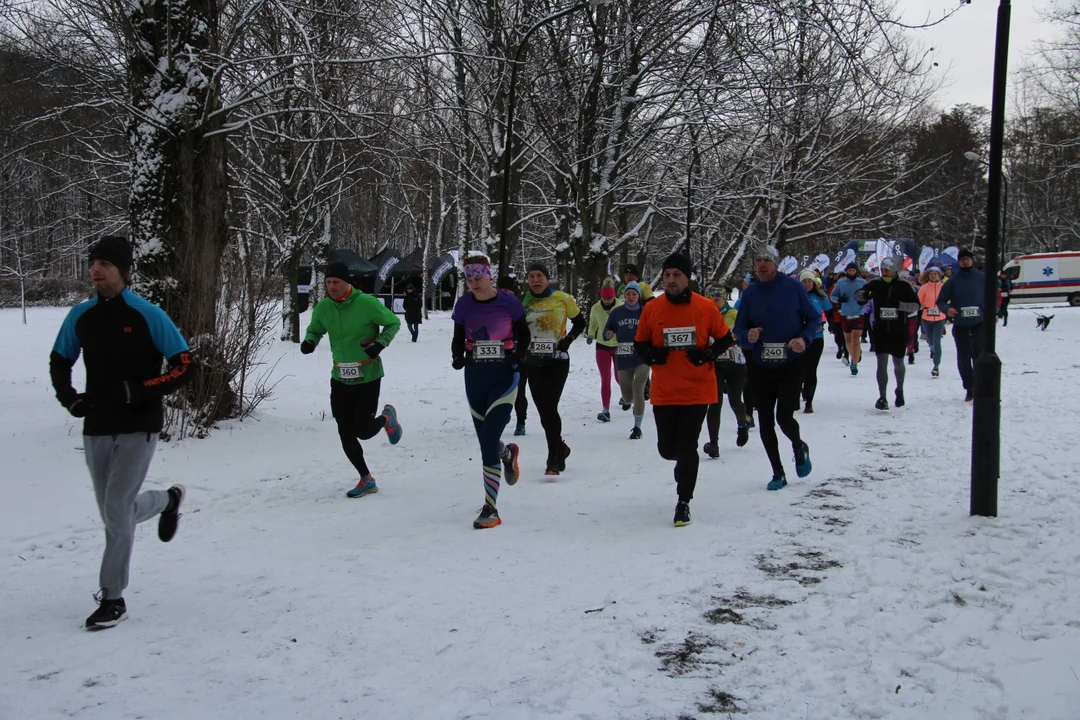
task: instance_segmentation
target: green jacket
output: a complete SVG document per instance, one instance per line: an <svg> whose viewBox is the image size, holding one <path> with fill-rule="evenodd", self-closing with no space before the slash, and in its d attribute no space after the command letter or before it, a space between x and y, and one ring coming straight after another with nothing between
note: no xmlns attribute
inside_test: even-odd
<svg viewBox="0 0 1080 720"><path fill-rule="evenodd" d="M599 346L610 348L616 347L618 343L614 337L610 340L603 339L603 332L610 314L610 310L604 308L602 302L599 301L591 307L589 324L586 336L595 340ZM612 306L612 310L613 308L623 304L617 300Z"/></svg>
<svg viewBox="0 0 1080 720"><path fill-rule="evenodd" d="M312 312L312 317L304 339L317 345L323 336L329 334L334 364L332 379L339 380L338 363L360 363L363 379L343 381L352 384L366 383L383 377L384 373L381 357L370 359L361 344L374 339L386 348L400 329L400 319L378 299L353 288L348 297L339 302L327 296L317 303Z"/></svg>

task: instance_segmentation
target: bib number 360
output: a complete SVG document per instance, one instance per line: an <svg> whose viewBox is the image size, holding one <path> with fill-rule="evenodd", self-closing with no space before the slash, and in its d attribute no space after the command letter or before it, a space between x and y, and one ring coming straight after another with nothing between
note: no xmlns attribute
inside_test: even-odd
<svg viewBox="0 0 1080 720"><path fill-rule="evenodd" d="M696 346L696 328L692 326L687 327L677 327L664 329L664 346L669 349L684 349Z"/></svg>
<svg viewBox="0 0 1080 720"><path fill-rule="evenodd" d="M338 371L339 380L344 381L355 381L363 379L363 373L359 363L354 362L352 363L339 363L337 367Z"/></svg>

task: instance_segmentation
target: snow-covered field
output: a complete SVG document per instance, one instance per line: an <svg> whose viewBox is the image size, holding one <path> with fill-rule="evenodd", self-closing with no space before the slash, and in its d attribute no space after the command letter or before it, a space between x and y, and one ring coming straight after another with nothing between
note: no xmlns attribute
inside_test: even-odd
<svg viewBox="0 0 1080 720"><path fill-rule="evenodd" d="M876 412L872 361L855 380L827 348L814 416L799 416L814 459L814 474L778 493L765 492L770 469L755 433L745 448L735 448L733 415L724 408L720 460L703 460L690 528L672 528L675 494L670 464L657 457L651 414L641 443L627 440L632 419L615 408L613 424L597 423L599 381L591 349L579 341L562 410L571 455L565 475L543 477L543 436L534 413L522 445L522 480L500 492L501 528L477 532L470 525L483 499L478 453L459 375L449 369L450 322L445 315L430 318L413 345L404 329L387 352L383 399L398 407L405 435L397 447L381 436L365 444L381 493L348 501L353 472L340 449L328 405L329 348L325 342L312 357L285 343L271 353L285 379L255 419L224 425L211 438L160 446L147 487L183 482L190 490L179 534L169 546L157 542L154 522L139 527L124 624L92 635L80 628L92 608L103 537L81 451L81 429L54 400L48 378L47 356L65 310L31 309L27 328L16 311L0 311L0 457L2 461L0 520L0 605L9 618L0 633L0 718L501 718L704 718L738 712L760 719L912 718L1076 720L1080 715L1080 450L1076 441L1080 344L1080 312L1058 307L1049 332L1036 332L1032 313L1017 308L999 336L1004 396L1000 518L968 517L971 408L962 401L951 336L946 338L943 376L932 381L926 347L908 373L906 409Z"/></svg>

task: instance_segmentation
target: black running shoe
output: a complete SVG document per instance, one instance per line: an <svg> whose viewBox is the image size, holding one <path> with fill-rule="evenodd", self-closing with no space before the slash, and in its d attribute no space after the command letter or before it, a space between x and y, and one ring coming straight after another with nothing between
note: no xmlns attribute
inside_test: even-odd
<svg viewBox="0 0 1080 720"><path fill-rule="evenodd" d="M159 539L163 542L169 542L175 535L177 531L179 518L181 517L179 510L184 499L186 492L183 485L178 484L171 487L167 492L169 496L169 502L165 510L160 514L158 530Z"/></svg>
<svg viewBox="0 0 1080 720"><path fill-rule="evenodd" d="M674 517L674 525L677 527L682 527L691 524L691 520L689 508L689 504L686 502L678 502L676 506Z"/></svg>
<svg viewBox="0 0 1080 720"><path fill-rule="evenodd" d="M112 599L106 598L106 591L102 590L93 596L99 603L99 608L86 619L85 627L89 630L98 630L116 626L126 615L126 605L123 598Z"/></svg>
<svg viewBox="0 0 1080 720"><path fill-rule="evenodd" d="M897 389L895 396L895 407L899 408L905 406L905 400L903 392Z"/></svg>
<svg viewBox="0 0 1080 720"><path fill-rule="evenodd" d="M886 399L882 397L877 400L875 404L875 408L879 410L889 410L889 405Z"/></svg>
<svg viewBox="0 0 1080 720"><path fill-rule="evenodd" d="M965 402L973 402L973 393L971 390L967 390L966 393L965 398Z"/></svg>
<svg viewBox="0 0 1080 720"><path fill-rule="evenodd" d="M718 458L719 456L718 446L717 442L710 441L705 443L703 447L703 451L708 457L713 458Z"/></svg>
<svg viewBox="0 0 1080 720"><path fill-rule="evenodd" d="M749 436L749 424L738 425L737 434L737 439L736 443L738 447L742 447L747 444Z"/></svg>
<svg viewBox="0 0 1080 720"><path fill-rule="evenodd" d="M642 431L640 427L635 426L632 430L630 434L629 439L636 440L642 438Z"/></svg>
<svg viewBox="0 0 1080 720"><path fill-rule="evenodd" d="M566 470L566 460L571 453L570 447L563 440L561 443L561 451L558 469L561 472Z"/></svg>
<svg viewBox="0 0 1080 720"><path fill-rule="evenodd" d="M814 413L813 405L811 400L807 400L805 403L803 412L806 414L810 414Z"/></svg>

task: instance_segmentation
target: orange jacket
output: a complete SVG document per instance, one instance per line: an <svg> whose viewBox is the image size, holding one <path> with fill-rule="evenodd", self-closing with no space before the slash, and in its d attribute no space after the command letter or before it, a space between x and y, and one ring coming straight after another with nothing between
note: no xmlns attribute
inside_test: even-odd
<svg viewBox="0 0 1080 720"><path fill-rule="evenodd" d="M933 317L928 314L930 308L937 309L937 302L943 283L939 282L927 282L920 287L918 293L920 304L923 309L920 316L922 320L929 322L938 322L943 321L947 318L943 312Z"/></svg>
<svg viewBox="0 0 1080 720"><path fill-rule="evenodd" d="M709 338L721 338L731 332L715 303L696 293L691 293L689 303L673 303L664 295L659 295L643 307L635 338L635 342L647 342L655 347L664 347L664 329L695 327L695 346L703 349L709 345ZM682 350L670 350L666 364L652 366L651 404L656 405L683 405L714 404L718 401L717 385L714 364L710 362L700 366L693 365Z"/></svg>

